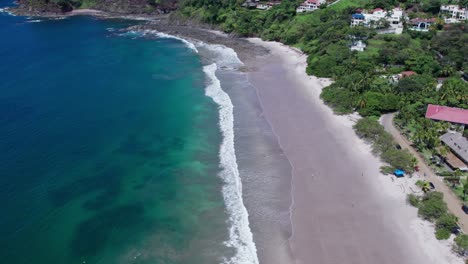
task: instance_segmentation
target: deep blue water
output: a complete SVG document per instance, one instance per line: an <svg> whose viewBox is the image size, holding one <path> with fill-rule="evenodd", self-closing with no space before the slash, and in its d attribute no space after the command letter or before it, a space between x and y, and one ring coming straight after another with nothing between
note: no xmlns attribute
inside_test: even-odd
<svg viewBox="0 0 468 264"><path fill-rule="evenodd" d="M15 17L0 13L0 205L0 263L113 263L219 263L220 257L226 254L222 244L227 238L226 217L220 188L222 184L217 176L219 160L217 154L221 137L217 123L217 107L204 93L204 76L199 56L176 39L121 36L113 30L127 26L133 22L114 20L99 20L87 17L32 23L23 17Z"/></svg>

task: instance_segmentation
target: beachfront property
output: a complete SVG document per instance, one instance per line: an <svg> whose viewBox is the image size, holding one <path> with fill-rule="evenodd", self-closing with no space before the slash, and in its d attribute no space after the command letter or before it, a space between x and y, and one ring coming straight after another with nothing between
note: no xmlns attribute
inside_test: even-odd
<svg viewBox="0 0 468 264"><path fill-rule="evenodd" d="M457 5L442 5L440 8L440 13L444 18L445 23L460 23L467 20L468 14L468 9L464 7L461 7Z"/></svg>
<svg viewBox="0 0 468 264"><path fill-rule="evenodd" d="M445 156L444 158L447 164L453 169L457 169L467 171L468 169L468 139L462 135L465 126L468 125L468 109L463 109L429 104L426 111L425 117L434 120L450 122L457 129L449 131L441 136L440 139L450 150Z"/></svg>
<svg viewBox="0 0 468 264"><path fill-rule="evenodd" d="M300 4L296 9L296 13L298 13L311 12L316 10L319 9L322 4L326 3L326 0L306 0L306 1Z"/></svg>
<svg viewBox="0 0 468 264"><path fill-rule="evenodd" d="M447 153L445 159L448 165L453 169L458 169L462 171L468 171L468 139L463 136L462 133L456 132L448 132L440 137L441 142L443 142L446 146L450 148L451 152Z"/></svg>
<svg viewBox="0 0 468 264"><path fill-rule="evenodd" d="M402 9L397 7L389 11L384 10L380 8L377 8L371 11L365 11L359 8L351 17L350 27L362 25L363 26L377 28L383 28L388 26L392 31L392 33L401 34L403 30L403 24L402 22L404 13Z"/></svg>
<svg viewBox="0 0 468 264"><path fill-rule="evenodd" d="M408 24L408 29L411 30L415 31L428 32L430 28L430 26L436 22L436 18L423 19L419 18L414 18L416 19L411 19Z"/></svg>
<svg viewBox="0 0 468 264"><path fill-rule="evenodd" d="M463 127L468 125L468 109L464 109L444 106L428 104L425 117L430 119L449 122L455 125L459 125Z"/></svg>

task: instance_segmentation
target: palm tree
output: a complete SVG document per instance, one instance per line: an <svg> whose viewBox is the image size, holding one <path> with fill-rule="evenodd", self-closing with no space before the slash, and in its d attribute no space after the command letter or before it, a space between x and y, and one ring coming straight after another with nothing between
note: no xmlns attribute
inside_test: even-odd
<svg viewBox="0 0 468 264"><path fill-rule="evenodd" d="M440 73L441 73L442 76L446 77L451 76L454 72L454 71L453 67L452 67L448 65L447 65L443 67Z"/></svg>

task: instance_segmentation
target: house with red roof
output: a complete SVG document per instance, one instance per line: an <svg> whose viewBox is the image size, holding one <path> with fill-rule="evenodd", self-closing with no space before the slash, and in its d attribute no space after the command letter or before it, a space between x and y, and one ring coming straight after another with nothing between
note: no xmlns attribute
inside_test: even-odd
<svg viewBox="0 0 468 264"><path fill-rule="evenodd" d="M401 72L398 76L399 76L399 80L400 79L407 77L414 76L412 75L417 75L417 73L413 71L405 71Z"/></svg>
<svg viewBox="0 0 468 264"><path fill-rule="evenodd" d="M373 10L372 11L373 15L375 13L381 12L381 14L384 10L381 8L376 8Z"/></svg>
<svg viewBox="0 0 468 264"><path fill-rule="evenodd" d="M322 4L326 3L326 0L307 0L301 4L300 5L296 10L296 13L311 12L316 10L319 9Z"/></svg>
<svg viewBox="0 0 468 264"><path fill-rule="evenodd" d="M444 106L436 105L429 104L427 108L426 114L425 117L431 119L436 120L445 121L457 124L468 125L468 109L464 109Z"/></svg>
<svg viewBox="0 0 468 264"><path fill-rule="evenodd" d="M449 131L441 136L440 139L451 151L445 155L445 162L453 169L468 170L468 139L459 131ZM449 122L455 124L461 125L462 128L468 124L468 109L464 109L444 106L429 104L426 111L425 117L429 119Z"/></svg>

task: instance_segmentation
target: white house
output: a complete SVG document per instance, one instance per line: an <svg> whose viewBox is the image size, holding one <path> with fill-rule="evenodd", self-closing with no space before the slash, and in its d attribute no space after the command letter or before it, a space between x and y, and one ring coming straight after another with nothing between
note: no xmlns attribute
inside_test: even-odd
<svg viewBox="0 0 468 264"><path fill-rule="evenodd" d="M445 18L445 23L459 23L463 21L467 20L468 14L468 9L463 7L459 7L458 5L443 5L439 8L441 13Z"/></svg>
<svg viewBox="0 0 468 264"><path fill-rule="evenodd" d="M320 5L324 4L327 1L325 0L307 0L301 4L300 5L296 10L297 13L310 12L314 11L320 8Z"/></svg>
<svg viewBox="0 0 468 264"><path fill-rule="evenodd" d="M412 25L408 27L409 30L426 32L429 31L431 25L435 23L436 22L436 18L422 19L420 18L410 19L409 24Z"/></svg>
<svg viewBox="0 0 468 264"><path fill-rule="evenodd" d="M256 8L262 10L268 10L273 6L266 4L258 4L257 6L256 4Z"/></svg>
<svg viewBox="0 0 468 264"><path fill-rule="evenodd" d="M351 46L350 45L350 50L352 51L354 50L362 52L364 51L364 49L368 46L360 40L357 41L353 42Z"/></svg>
<svg viewBox="0 0 468 264"><path fill-rule="evenodd" d="M389 11L386 11L380 8L377 8L369 12L362 12L360 9L358 13L352 14L351 22L350 25L353 26L361 25L369 27L376 27L383 21L387 21L392 29L394 29L396 34L401 34L403 26L402 20L403 16L403 10L399 8L395 8Z"/></svg>

